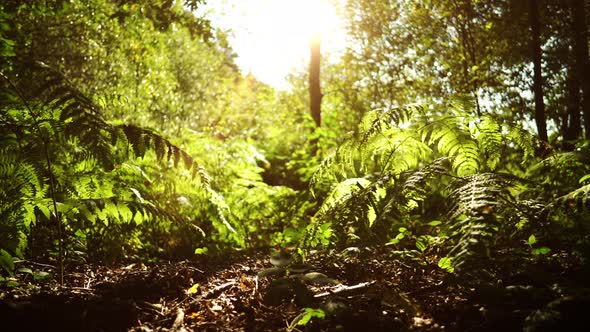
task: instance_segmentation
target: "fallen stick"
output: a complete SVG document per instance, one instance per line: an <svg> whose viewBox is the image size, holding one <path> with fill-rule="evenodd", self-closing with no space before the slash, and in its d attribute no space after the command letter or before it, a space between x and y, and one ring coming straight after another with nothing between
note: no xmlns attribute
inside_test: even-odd
<svg viewBox="0 0 590 332"><path fill-rule="evenodd" d="M373 281L371 282L366 282L351 286L342 285L342 284L336 286L332 289L331 289L326 292L314 295L315 298L320 298L340 293L350 292L367 287L376 282Z"/></svg>
<svg viewBox="0 0 590 332"><path fill-rule="evenodd" d="M207 300L208 299L214 298L218 296L224 291L237 283L236 281L230 281L218 286L217 286L206 295L204 296Z"/></svg>
<svg viewBox="0 0 590 332"><path fill-rule="evenodd" d="M180 308L177 309L177 314L173 324L171 328L171 331L183 331L184 329L182 326L184 322L184 311Z"/></svg>
<svg viewBox="0 0 590 332"><path fill-rule="evenodd" d="M256 276L255 279L255 287L252 295L255 296L258 291L258 276Z"/></svg>
<svg viewBox="0 0 590 332"><path fill-rule="evenodd" d="M16 260L12 263L17 264L22 263L26 263L35 265L48 268L55 269L56 267L52 265L41 263L36 262L28 260Z"/></svg>

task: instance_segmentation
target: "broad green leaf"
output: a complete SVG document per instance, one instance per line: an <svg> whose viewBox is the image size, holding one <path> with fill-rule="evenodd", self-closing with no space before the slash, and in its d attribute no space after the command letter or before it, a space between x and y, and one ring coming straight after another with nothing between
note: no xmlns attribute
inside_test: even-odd
<svg viewBox="0 0 590 332"><path fill-rule="evenodd" d="M373 207L369 207L369 208L367 212L367 217L369 225L369 227L371 227L376 219L377 217L375 211Z"/></svg>
<svg viewBox="0 0 590 332"><path fill-rule="evenodd" d="M439 260L438 265L440 268L450 273L452 273L454 272L454 268L452 265L452 258L448 257L444 257Z"/></svg>
<svg viewBox="0 0 590 332"><path fill-rule="evenodd" d="M534 245L537 241L535 235L530 235L527 241L528 245L530 246Z"/></svg>
<svg viewBox="0 0 590 332"><path fill-rule="evenodd" d="M14 267L15 269L13 257L6 251L2 249L0 249L0 266L7 272L12 276L14 272Z"/></svg>
<svg viewBox="0 0 590 332"><path fill-rule="evenodd" d="M551 249L547 247L539 247L541 248L536 248L532 250L532 253L535 255L545 255L551 252Z"/></svg>
<svg viewBox="0 0 590 332"><path fill-rule="evenodd" d="M428 223L427 224L427 225L432 226L434 227L439 225L443 223L441 222L443 221L435 220L433 221L432 221Z"/></svg>
<svg viewBox="0 0 590 332"><path fill-rule="evenodd" d="M208 253L208 249L207 247L203 247L201 248L196 248L194 252L195 254L200 255L206 254Z"/></svg>
<svg viewBox="0 0 590 332"><path fill-rule="evenodd" d="M50 273L43 271L33 272L33 279L36 281L44 281L49 279L51 275L50 274Z"/></svg>
<svg viewBox="0 0 590 332"><path fill-rule="evenodd" d="M303 314L299 320L298 319L297 325L306 326L312 318L318 318L322 319L325 318L325 313L322 309L306 308Z"/></svg>

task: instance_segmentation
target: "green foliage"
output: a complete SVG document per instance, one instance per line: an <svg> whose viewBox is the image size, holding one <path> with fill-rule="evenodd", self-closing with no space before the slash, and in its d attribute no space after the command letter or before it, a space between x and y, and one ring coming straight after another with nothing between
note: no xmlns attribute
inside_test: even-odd
<svg viewBox="0 0 590 332"><path fill-rule="evenodd" d="M14 265L13 258L8 252L3 249L0 249L0 266L9 274L13 274L14 270Z"/></svg>
<svg viewBox="0 0 590 332"><path fill-rule="evenodd" d="M15 55L14 50L14 46L15 42L11 39L8 38L7 34L10 32L11 28L10 24L7 22L12 18L10 14L5 11L4 5L0 5L0 57L7 59Z"/></svg>
<svg viewBox="0 0 590 332"><path fill-rule="evenodd" d="M528 32L521 6L503 1L347 1L344 7L355 43L337 63L326 65L323 71L322 127L317 129L308 113L307 75L303 72L292 74L293 90L278 92L249 75L240 75L226 34L184 8L196 9L203 1L130 1L78 0L11 2L0 4L0 68L3 78L0 93L0 263L6 273L13 273L13 258L55 259L58 238L62 239L67 260L112 262L122 259L184 258L196 254L212 254L227 247L298 246L295 253L305 259L310 247L386 245L399 255L419 260L436 253L441 268L449 272L463 272L494 256L495 249L507 247L536 258L563 250L572 250L583 259L590 257L589 196L590 152L588 142L568 140L566 153L544 146L549 155L540 161L535 153L540 145L527 124L532 104L527 44L511 41L515 31ZM545 46L548 114L560 136L576 120L568 105L572 92L565 93L561 83L571 82L573 56L559 57L551 52L569 52L569 25L549 19ZM564 13L562 6L552 2L544 11L548 18ZM298 322L320 317L319 311L305 311Z"/></svg>
<svg viewBox="0 0 590 332"><path fill-rule="evenodd" d="M548 214L557 220L580 220L580 214L587 211L589 185L579 186L578 181L587 171L587 155L583 149L573 152L559 153L532 167L529 174L522 173L523 177L512 175L513 170L530 164L534 157L533 138L519 127L500 123L490 116L474 116L460 103L442 112L434 106L414 106L393 109L388 112L372 112L365 117L359 135L352 136L323 161L313 178L312 185L316 187L333 183L303 244L309 247L318 245L317 228L330 229L336 245L342 247L354 244L385 243L399 247L415 247L421 252L432 250L447 252L439 265L448 271L469 269L483 258L492 258L494 248L525 236L525 232L545 224ZM552 227L553 231L541 235L544 241L530 251L536 255L546 255L551 249L544 244L565 230ZM574 229L583 229L573 242L582 249L586 245L589 232L581 222L574 222ZM520 151L526 157L514 163L511 151ZM563 194L557 196L545 195L562 190Z"/></svg>
<svg viewBox="0 0 590 332"><path fill-rule="evenodd" d="M341 144L334 153L326 158L312 179L312 186L316 186L327 179L340 182L333 187L316 217L318 223L330 222L342 246L349 238L374 243L383 243L393 236L393 230L418 218L427 205L424 201L433 194L432 188L448 187L447 206L432 206L441 214L446 212L446 219L450 222L458 221L458 217L467 213L478 215L487 208L494 208L498 203L498 195L507 190L508 186L515 178L497 173L478 173L483 170L497 170L505 158L500 147L507 144L519 144L527 139L515 142L510 135L503 134L502 126L491 117L478 118L474 116L460 104L451 104L444 112L433 106L418 105L393 109L387 112L370 112L363 121L362 132ZM522 144L522 148L532 155L531 146Z"/></svg>
<svg viewBox="0 0 590 332"><path fill-rule="evenodd" d="M259 246L296 243L304 236L307 216L315 205L305 192L299 165L290 162L293 151L301 150L300 160L310 169L315 166L306 153L306 126L300 123L306 112L304 102L288 93L279 94L250 76L242 77L233 61L234 56L224 32L212 29L206 19L198 18L183 8L181 1L137 1L132 3L93 0L56 3L40 1L3 4L2 29L9 25L15 58L27 62L1 62L3 74L17 85L16 89L2 81L2 134L13 140L14 149L2 145L6 176L2 180L8 182L18 176L24 184L5 195L24 198L1 206L12 218L1 222L9 229L2 233L2 246L12 253L52 260L56 252L55 238L64 238L67 259L112 262L123 258L184 257L192 255L198 247L214 251L229 246ZM57 236L56 220L64 226L64 236ZM201 1L185 1L194 10ZM55 193L56 213L51 204L51 193ZM11 171L16 163L22 175ZM23 192L35 186L39 186L34 193ZM2 54L4 61L11 54ZM56 191L50 190L52 180Z"/></svg>
<svg viewBox="0 0 590 332"><path fill-rule="evenodd" d="M13 102L4 106L2 114L3 134L0 168L2 184L2 248L22 257L29 239L35 238L34 244L41 247L28 249L43 251L52 247L49 243L43 244L41 227L46 223L51 233L53 217L58 214L68 236L66 245L71 254L80 250L93 252L97 259L111 261L123 254L124 243L138 241L138 228L147 221L157 222L155 227L172 227L170 223L197 226L180 211L168 207L158 196L157 188L153 188L149 167L173 168L182 163L186 182L191 183L198 178L206 196L213 197L217 195L210 186L210 180L204 170L189 154L154 131L129 124L114 125L105 120L100 107L65 80L63 75L41 63L37 73L41 77L37 94L41 100L25 100L17 89L23 104ZM57 211L49 204L52 199L56 200ZM211 199L212 206L217 206L223 202ZM48 188L55 194L48 197ZM26 106L24 113L17 109Z"/></svg>
<svg viewBox="0 0 590 332"><path fill-rule="evenodd" d="M31 220L35 213L35 205L44 201L43 199L46 193L46 187L41 185L38 177L37 172L31 164L19 160L19 153L13 149L5 149L1 151L0 166L0 178L3 184L0 194L0 198L3 203L0 209L0 218L4 221L1 226L2 230L0 237L0 246L22 257L23 241L23 236L30 228Z"/></svg>
<svg viewBox="0 0 590 332"><path fill-rule="evenodd" d="M294 318L290 325L288 330L292 330L294 329L296 325L301 326L306 326L313 318L317 318L321 319L325 318L325 312L321 309L308 308L304 308L303 312Z"/></svg>
<svg viewBox="0 0 590 332"><path fill-rule="evenodd" d="M453 263L452 262L452 258L446 257L444 257L439 260L438 265L440 268L450 273L453 273L454 271Z"/></svg>

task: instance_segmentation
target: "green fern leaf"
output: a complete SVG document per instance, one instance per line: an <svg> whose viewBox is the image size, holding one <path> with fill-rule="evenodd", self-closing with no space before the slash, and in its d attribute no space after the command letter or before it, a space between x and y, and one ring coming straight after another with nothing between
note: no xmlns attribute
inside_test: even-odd
<svg viewBox="0 0 590 332"><path fill-rule="evenodd" d="M491 171L495 170L501 158L502 144L503 139L500 125L490 116L481 116L481 122L477 124L478 132L474 133L483 153L485 154L486 164Z"/></svg>

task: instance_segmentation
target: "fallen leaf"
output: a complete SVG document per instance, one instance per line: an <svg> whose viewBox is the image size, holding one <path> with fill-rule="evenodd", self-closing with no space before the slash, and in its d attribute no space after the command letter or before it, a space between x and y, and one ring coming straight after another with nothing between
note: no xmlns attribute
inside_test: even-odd
<svg viewBox="0 0 590 332"><path fill-rule="evenodd" d="M194 294L198 293L198 292L200 285L201 284L197 283L195 284L189 289L189 293Z"/></svg>
<svg viewBox="0 0 590 332"><path fill-rule="evenodd" d="M190 320L196 320L200 318L200 317L199 313L195 312L190 312L190 313L186 315L186 318Z"/></svg>

